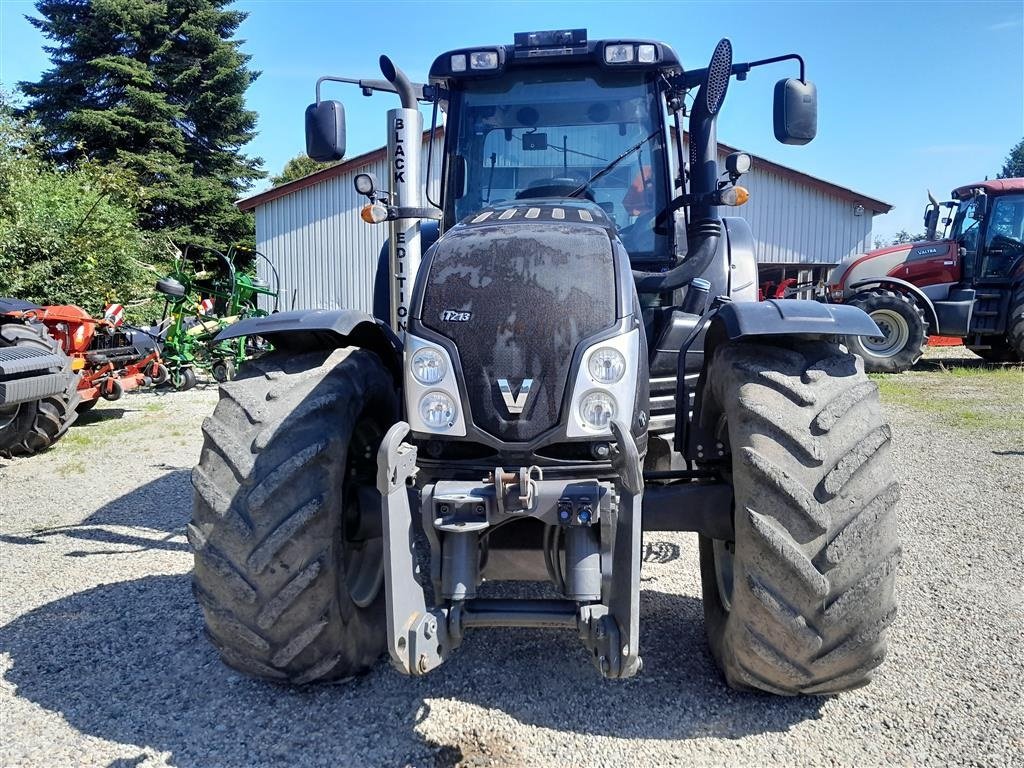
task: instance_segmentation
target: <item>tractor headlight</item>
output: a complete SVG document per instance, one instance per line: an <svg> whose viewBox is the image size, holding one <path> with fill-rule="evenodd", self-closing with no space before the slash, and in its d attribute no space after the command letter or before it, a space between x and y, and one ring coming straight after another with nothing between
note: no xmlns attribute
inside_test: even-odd
<svg viewBox="0 0 1024 768"><path fill-rule="evenodd" d="M579 409L579 414L585 425L596 430L608 429L611 421L617 416L618 408L616 400L610 393L600 390L594 390L583 397Z"/></svg>
<svg viewBox="0 0 1024 768"><path fill-rule="evenodd" d="M424 423L432 429L445 429L454 425L458 413L456 405L453 399L445 393L440 391L431 391L422 397L419 404L419 414Z"/></svg>
<svg viewBox="0 0 1024 768"><path fill-rule="evenodd" d="M566 428L566 436L570 438L605 436L611 435L610 421L618 419L630 424L634 421L638 385L640 350L639 329L634 329L597 342L583 351L575 376L572 392L572 407Z"/></svg>
<svg viewBox="0 0 1024 768"><path fill-rule="evenodd" d="M464 437L467 433L467 426L460 407L462 396L458 380L458 366L453 361L452 354L441 344L416 337L408 332L405 339L404 372L404 387L405 417L414 432L442 435L452 437Z"/></svg>
<svg viewBox="0 0 1024 768"><path fill-rule="evenodd" d="M588 364L589 372L596 382L602 384L612 384L620 380L625 373L626 361L621 352L611 347L602 347L590 354Z"/></svg>
<svg viewBox="0 0 1024 768"><path fill-rule="evenodd" d="M497 69L498 65L498 53L495 51L476 51L469 54L470 69L475 70L490 70Z"/></svg>
<svg viewBox="0 0 1024 768"><path fill-rule="evenodd" d="M604 53L605 64L620 64L633 63L635 58L635 47L631 44L611 44L605 46Z"/></svg>
<svg viewBox="0 0 1024 768"><path fill-rule="evenodd" d="M430 386L436 384L444 378L447 372L447 361L440 351L432 347L424 347L412 354L410 367L412 374L419 383Z"/></svg>

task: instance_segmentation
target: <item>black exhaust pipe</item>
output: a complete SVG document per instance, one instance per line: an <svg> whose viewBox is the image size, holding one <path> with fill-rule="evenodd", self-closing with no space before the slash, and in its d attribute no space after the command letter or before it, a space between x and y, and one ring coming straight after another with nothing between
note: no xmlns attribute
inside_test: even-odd
<svg viewBox="0 0 1024 768"><path fill-rule="evenodd" d="M690 223L687 229L687 255L680 264L664 273L633 271L638 293L660 293L680 288L705 271L713 260L721 237L721 224L717 212L717 207L710 202L717 189L718 175L718 149L716 131L716 119L724 101L732 73L732 47L729 39L723 39L717 45L707 69L705 78L698 91L690 118L690 196L692 200Z"/></svg>

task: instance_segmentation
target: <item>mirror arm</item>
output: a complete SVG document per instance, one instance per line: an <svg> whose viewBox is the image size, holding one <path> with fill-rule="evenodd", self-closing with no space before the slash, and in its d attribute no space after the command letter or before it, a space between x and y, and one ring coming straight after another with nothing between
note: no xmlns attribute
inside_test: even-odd
<svg viewBox="0 0 1024 768"><path fill-rule="evenodd" d="M398 93L397 88L391 83L385 80L348 78L335 76L322 76L316 82L316 103L321 103L321 86L323 82L335 82L358 85L368 97L374 91L393 93ZM419 101L431 101L436 88L432 86L416 83L411 83L415 98Z"/></svg>
<svg viewBox="0 0 1024 768"><path fill-rule="evenodd" d="M740 80L745 80L748 73L753 68L788 60L799 61L800 71L799 79L806 84L805 63L801 55L793 53L749 62L732 64L731 75ZM684 89L688 89L699 86L705 80L707 72L706 67L685 72L673 79L673 84Z"/></svg>

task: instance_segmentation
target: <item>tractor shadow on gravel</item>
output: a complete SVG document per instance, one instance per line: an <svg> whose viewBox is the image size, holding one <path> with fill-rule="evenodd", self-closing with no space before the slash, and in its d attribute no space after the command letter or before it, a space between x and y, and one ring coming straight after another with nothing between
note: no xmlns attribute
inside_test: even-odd
<svg viewBox="0 0 1024 768"><path fill-rule="evenodd" d="M645 669L637 678L618 682L601 680L570 633L523 631L472 633L448 663L424 679L403 678L382 661L367 675L341 684L292 689L245 678L223 666L204 636L187 575L162 575L100 586L47 604L0 627L0 651L11 658L5 679L17 687L17 695L61 716L82 733L115 742L171 752L171 763L182 767L233 764L411 764L415 766L473 764L483 756L503 762L516 762L515 745L490 736L491 729L449 728L459 718L451 709L468 704L538 727L623 738L688 739L708 737L731 738L783 730L819 715L824 699L775 697L731 692L720 679L704 643L701 603L692 597L649 591L642 593L642 641ZM445 734L438 740L427 738L422 731ZM477 711L474 722L492 715Z"/></svg>
<svg viewBox="0 0 1024 768"><path fill-rule="evenodd" d="M17 545L38 545L53 537L62 537L116 547L115 549L93 549L69 552L68 557L87 557L101 555L119 555L155 549L186 552L190 550L184 536L185 524L182 510L189 510L191 503L190 469L165 466L167 473L108 503L77 524L35 529L16 533L0 534L0 542ZM164 532L165 536L149 536L132 534L131 527L153 532Z"/></svg>

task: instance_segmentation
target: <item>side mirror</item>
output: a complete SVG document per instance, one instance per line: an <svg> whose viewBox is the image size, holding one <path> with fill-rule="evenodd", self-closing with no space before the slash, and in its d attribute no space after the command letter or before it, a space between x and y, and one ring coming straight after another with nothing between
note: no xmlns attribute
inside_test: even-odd
<svg viewBox="0 0 1024 768"><path fill-rule="evenodd" d="M936 205L930 205L925 208L924 221L926 232L926 240L934 240L938 224L939 210Z"/></svg>
<svg viewBox="0 0 1024 768"><path fill-rule="evenodd" d="M971 215L974 220L980 221L984 219L988 212L988 196L985 192L980 192L975 195L974 200L975 204Z"/></svg>
<svg viewBox="0 0 1024 768"><path fill-rule="evenodd" d="M791 78L777 81L774 92L774 132L777 140L784 144L803 145L809 142L815 137L817 129L817 94L816 87L812 82Z"/></svg>
<svg viewBox="0 0 1024 768"><path fill-rule="evenodd" d="M308 106L305 112L306 153L310 158L319 162L327 162L343 160L346 147L345 114L343 105L336 101L321 101Z"/></svg>

